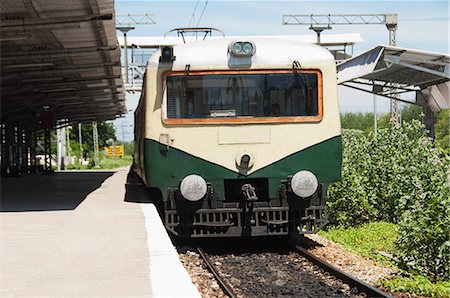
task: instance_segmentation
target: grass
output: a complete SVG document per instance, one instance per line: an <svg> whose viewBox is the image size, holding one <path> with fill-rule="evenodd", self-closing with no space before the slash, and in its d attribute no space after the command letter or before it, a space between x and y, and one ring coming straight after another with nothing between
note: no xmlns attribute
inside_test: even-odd
<svg viewBox="0 0 450 298"><path fill-rule="evenodd" d="M125 158L117 157L101 157L99 163L99 168L102 169L114 169L122 167L130 166L132 164L133 158L132 156L127 156L127 155L123 157ZM93 162L91 162L87 165L76 164L72 164L68 165L67 169L69 170L73 169L80 170L88 170L94 168L94 166Z"/></svg>
<svg viewBox="0 0 450 298"><path fill-rule="evenodd" d="M439 298L450 297L450 281L439 281L435 283L430 281L429 279L423 276L417 275L412 275L408 276L398 276L392 279L388 280L381 280L381 285L389 289L394 292L406 292L428 297L437 297Z"/></svg>
<svg viewBox="0 0 450 298"><path fill-rule="evenodd" d="M385 264L392 264L392 259L386 256L395 254L395 245L398 235L395 224L384 222L372 222L359 227L355 227L345 228L341 227L333 228L329 228L324 231L320 231L319 234L337 243L339 243L349 251L371 259L379 261Z"/></svg>
<svg viewBox="0 0 450 298"><path fill-rule="evenodd" d="M350 252L376 261L385 265L398 267L399 263L389 256L395 256L395 246L398 235L395 224L383 222L372 222L359 227L351 227L347 228L339 227L330 227L325 230L319 232L319 234L341 245ZM380 285L384 286L393 292L405 292L428 297L450 297L450 281L444 281L432 282L427 277L418 275L410 274L397 268L402 273L392 279L380 281Z"/></svg>
<svg viewBox="0 0 450 298"><path fill-rule="evenodd" d="M100 164L99 164L102 169L113 169L126 166L130 166L131 165L133 160L132 156L124 156L124 158L116 157L104 157L100 160Z"/></svg>

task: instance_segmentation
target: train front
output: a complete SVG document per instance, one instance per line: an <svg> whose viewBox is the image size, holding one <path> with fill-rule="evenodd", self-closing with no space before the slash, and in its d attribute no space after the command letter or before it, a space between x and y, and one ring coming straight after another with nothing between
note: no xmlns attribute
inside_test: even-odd
<svg viewBox="0 0 450 298"><path fill-rule="evenodd" d="M327 223L326 195L328 184L341 178L341 138L334 59L328 51L318 46L280 39L255 38L247 40L220 39L164 48L149 61L146 85L146 110L144 156L147 185L160 189L164 203L165 224L168 231L180 237L234 237L280 235L316 232Z"/></svg>

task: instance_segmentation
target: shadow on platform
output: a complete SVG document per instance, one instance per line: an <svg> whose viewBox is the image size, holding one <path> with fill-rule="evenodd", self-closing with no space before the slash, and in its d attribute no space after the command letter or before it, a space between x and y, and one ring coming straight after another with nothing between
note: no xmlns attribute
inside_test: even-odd
<svg viewBox="0 0 450 298"><path fill-rule="evenodd" d="M127 175L126 186L126 192L124 201L128 202L143 203L154 203L154 196L153 194L154 190L147 188L139 176L130 169Z"/></svg>
<svg viewBox="0 0 450 298"><path fill-rule="evenodd" d="M130 169L130 170L127 176L126 188L126 192L124 201L128 202L141 203L150 203L154 204L158 211L162 219L164 219L164 206L162 198L162 194L160 190L156 188L147 188L139 176Z"/></svg>
<svg viewBox="0 0 450 298"><path fill-rule="evenodd" d="M86 198L88 194L100 187L106 179L114 174L114 172L89 172L59 172L49 175L40 173L23 175L22 177L1 177L1 183L0 212L6 212L37 211L64 210L73 210Z"/></svg>

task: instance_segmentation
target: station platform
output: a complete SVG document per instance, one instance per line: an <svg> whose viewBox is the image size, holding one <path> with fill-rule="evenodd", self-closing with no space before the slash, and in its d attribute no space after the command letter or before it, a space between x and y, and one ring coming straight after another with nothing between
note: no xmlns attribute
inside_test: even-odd
<svg viewBox="0 0 450 298"><path fill-rule="evenodd" d="M112 172L58 172L52 175L30 174L17 178L1 178L0 223L0 297L38 296L69 297L80 296L129 297L201 297L178 258L178 255L163 226L155 207L151 204L125 202L125 184L128 172L128 167Z"/></svg>

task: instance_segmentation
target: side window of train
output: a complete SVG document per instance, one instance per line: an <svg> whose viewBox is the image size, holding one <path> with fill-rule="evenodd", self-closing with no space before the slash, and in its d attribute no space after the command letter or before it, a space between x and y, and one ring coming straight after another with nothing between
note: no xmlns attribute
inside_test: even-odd
<svg viewBox="0 0 450 298"><path fill-rule="evenodd" d="M166 111L167 119L179 119L256 118L297 117L315 117L320 115L321 95L321 76L319 71L300 72L296 71L276 71L270 72L254 71L244 71L244 72L202 73L186 76L179 74L166 76Z"/></svg>

